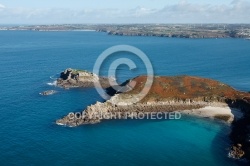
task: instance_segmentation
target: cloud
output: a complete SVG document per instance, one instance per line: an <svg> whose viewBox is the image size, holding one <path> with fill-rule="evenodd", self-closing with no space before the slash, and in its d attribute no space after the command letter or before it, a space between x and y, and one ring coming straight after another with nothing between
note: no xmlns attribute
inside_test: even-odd
<svg viewBox="0 0 250 166"><path fill-rule="evenodd" d="M158 10L154 9L151 9L139 6L133 9L129 10L130 15L136 17L148 16L148 15L152 14Z"/></svg>
<svg viewBox="0 0 250 166"><path fill-rule="evenodd" d="M246 0L234 0L228 4L219 5L214 5L202 3L190 3L185 0L183 0L176 4L164 6L160 9L147 8L142 6L139 6L135 8L126 10L124 9L111 8L95 9L89 9L75 10L67 8L11 8L5 7L0 4L0 23L8 23L17 24L28 23L32 24L75 23L250 23L249 14L250 16L250 2Z"/></svg>
<svg viewBox="0 0 250 166"><path fill-rule="evenodd" d="M248 1L238 0L234 0L231 4L227 5L220 5L200 4L196 4L188 3L187 1L183 1L175 5L169 6L164 7L163 9L158 11L155 15L158 19L165 17L165 20L171 22L182 22L213 23L219 22L232 23L250 23L250 20L248 16L250 15L250 4Z"/></svg>
<svg viewBox="0 0 250 166"><path fill-rule="evenodd" d="M1 4L0 3L0 8L5 8L5 6Z"/></svg>

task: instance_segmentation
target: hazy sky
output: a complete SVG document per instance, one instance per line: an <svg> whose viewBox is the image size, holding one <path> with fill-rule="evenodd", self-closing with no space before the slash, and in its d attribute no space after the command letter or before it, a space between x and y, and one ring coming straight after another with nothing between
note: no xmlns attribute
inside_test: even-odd
<svg viewBox="0 0 250 166"><path fill-rule="evenodd" d="M130 0L126 1L112 0L45 0L41 1L27 0L0 0L0 24L31 24L76 23L250 23L250 0L180 0L182 1L174 0Z"/></svg>

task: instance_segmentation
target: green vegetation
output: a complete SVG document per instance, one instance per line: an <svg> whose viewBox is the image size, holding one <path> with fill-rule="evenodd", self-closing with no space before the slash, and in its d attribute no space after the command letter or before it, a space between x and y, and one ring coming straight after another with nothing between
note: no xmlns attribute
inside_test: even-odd
<svg viewBox="0 0 250 166"><path fill-rule="evenodd" d="M86 70L76 69L72 69L72 74L76 75L80 73L81 72L90 73L90 72Z"/></svg>

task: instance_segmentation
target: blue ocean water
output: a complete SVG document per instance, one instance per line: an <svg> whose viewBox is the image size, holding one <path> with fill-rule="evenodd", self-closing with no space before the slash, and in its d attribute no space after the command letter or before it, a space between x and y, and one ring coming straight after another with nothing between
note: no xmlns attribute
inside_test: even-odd
<svg viewBox="0 0 250 166"><path fill-rule="evenodd" d="M0 120L1 124L0 133L1 142L0 147L0 165L119 165L236 165L241 164L227 157L227 149L230 144L228 137L230 130L229 125L214 121L190 117L184 117L179 120L117 120L105 121L99 124L82 126L77 128L69 128L55 125L55 120L71 111L80 111L88 105L103 100L93 88L65 90L48 85L58 76L60 72L68 67L85 69L92 71L96 58L106 49L117 44L127 44L137 47L146 53L152 62L156 75L181 75L185 74L206 77L219 80L230 85L239 90L250 91L250 72L249 68L250 56L250 41L239 39L174 39L151 37L140 37L110 36L104 33L94 32L46 32L24 31L0 31L0 63L1 79L0 102ZM139 74L145 74L145 66L141 65L140 60L132 55L123 52L112 56L102 68L102 74L107 74L108 65L116 58L124 56L134 58L138 68L134 71L128 71L126 66L121 66L118 71L119 79L123 81ZM50 89L58 90L57 94L50 96L40 96L39 92Z"/></svg>

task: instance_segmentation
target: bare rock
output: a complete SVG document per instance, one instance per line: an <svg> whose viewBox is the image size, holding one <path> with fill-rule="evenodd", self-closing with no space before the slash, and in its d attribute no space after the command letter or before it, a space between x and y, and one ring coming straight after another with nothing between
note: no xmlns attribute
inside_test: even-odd
<svg viewBox="0 0 250 166"><path fill-rule="evenodd" d="M57 92L54 90L48 90L40 93L39 94L44 96L51 95L55 94Z"/></svg>
<svg viewBox="0 0 250 166"><path fill-rule="evenodd" d="M237 145L232 146L230 152L229 153L229 157L236 159L241 159L245 154L245 153L242 149L242 145L241 144L237 144Z"/></svg>
<svg viewBox="0 0 250 166"><path fill-rule="evenodd" d="M109 81L113 81L112 80L111 78L103 77L97 75L91 72L84 70L78 70L69 68L62 72L61 73L60 78L57 79L57 85L61 87L66 88L83 87L94 87L94 83L98 82L99 81L102 87L105 88L106 88L110 86Z"/></svg>

